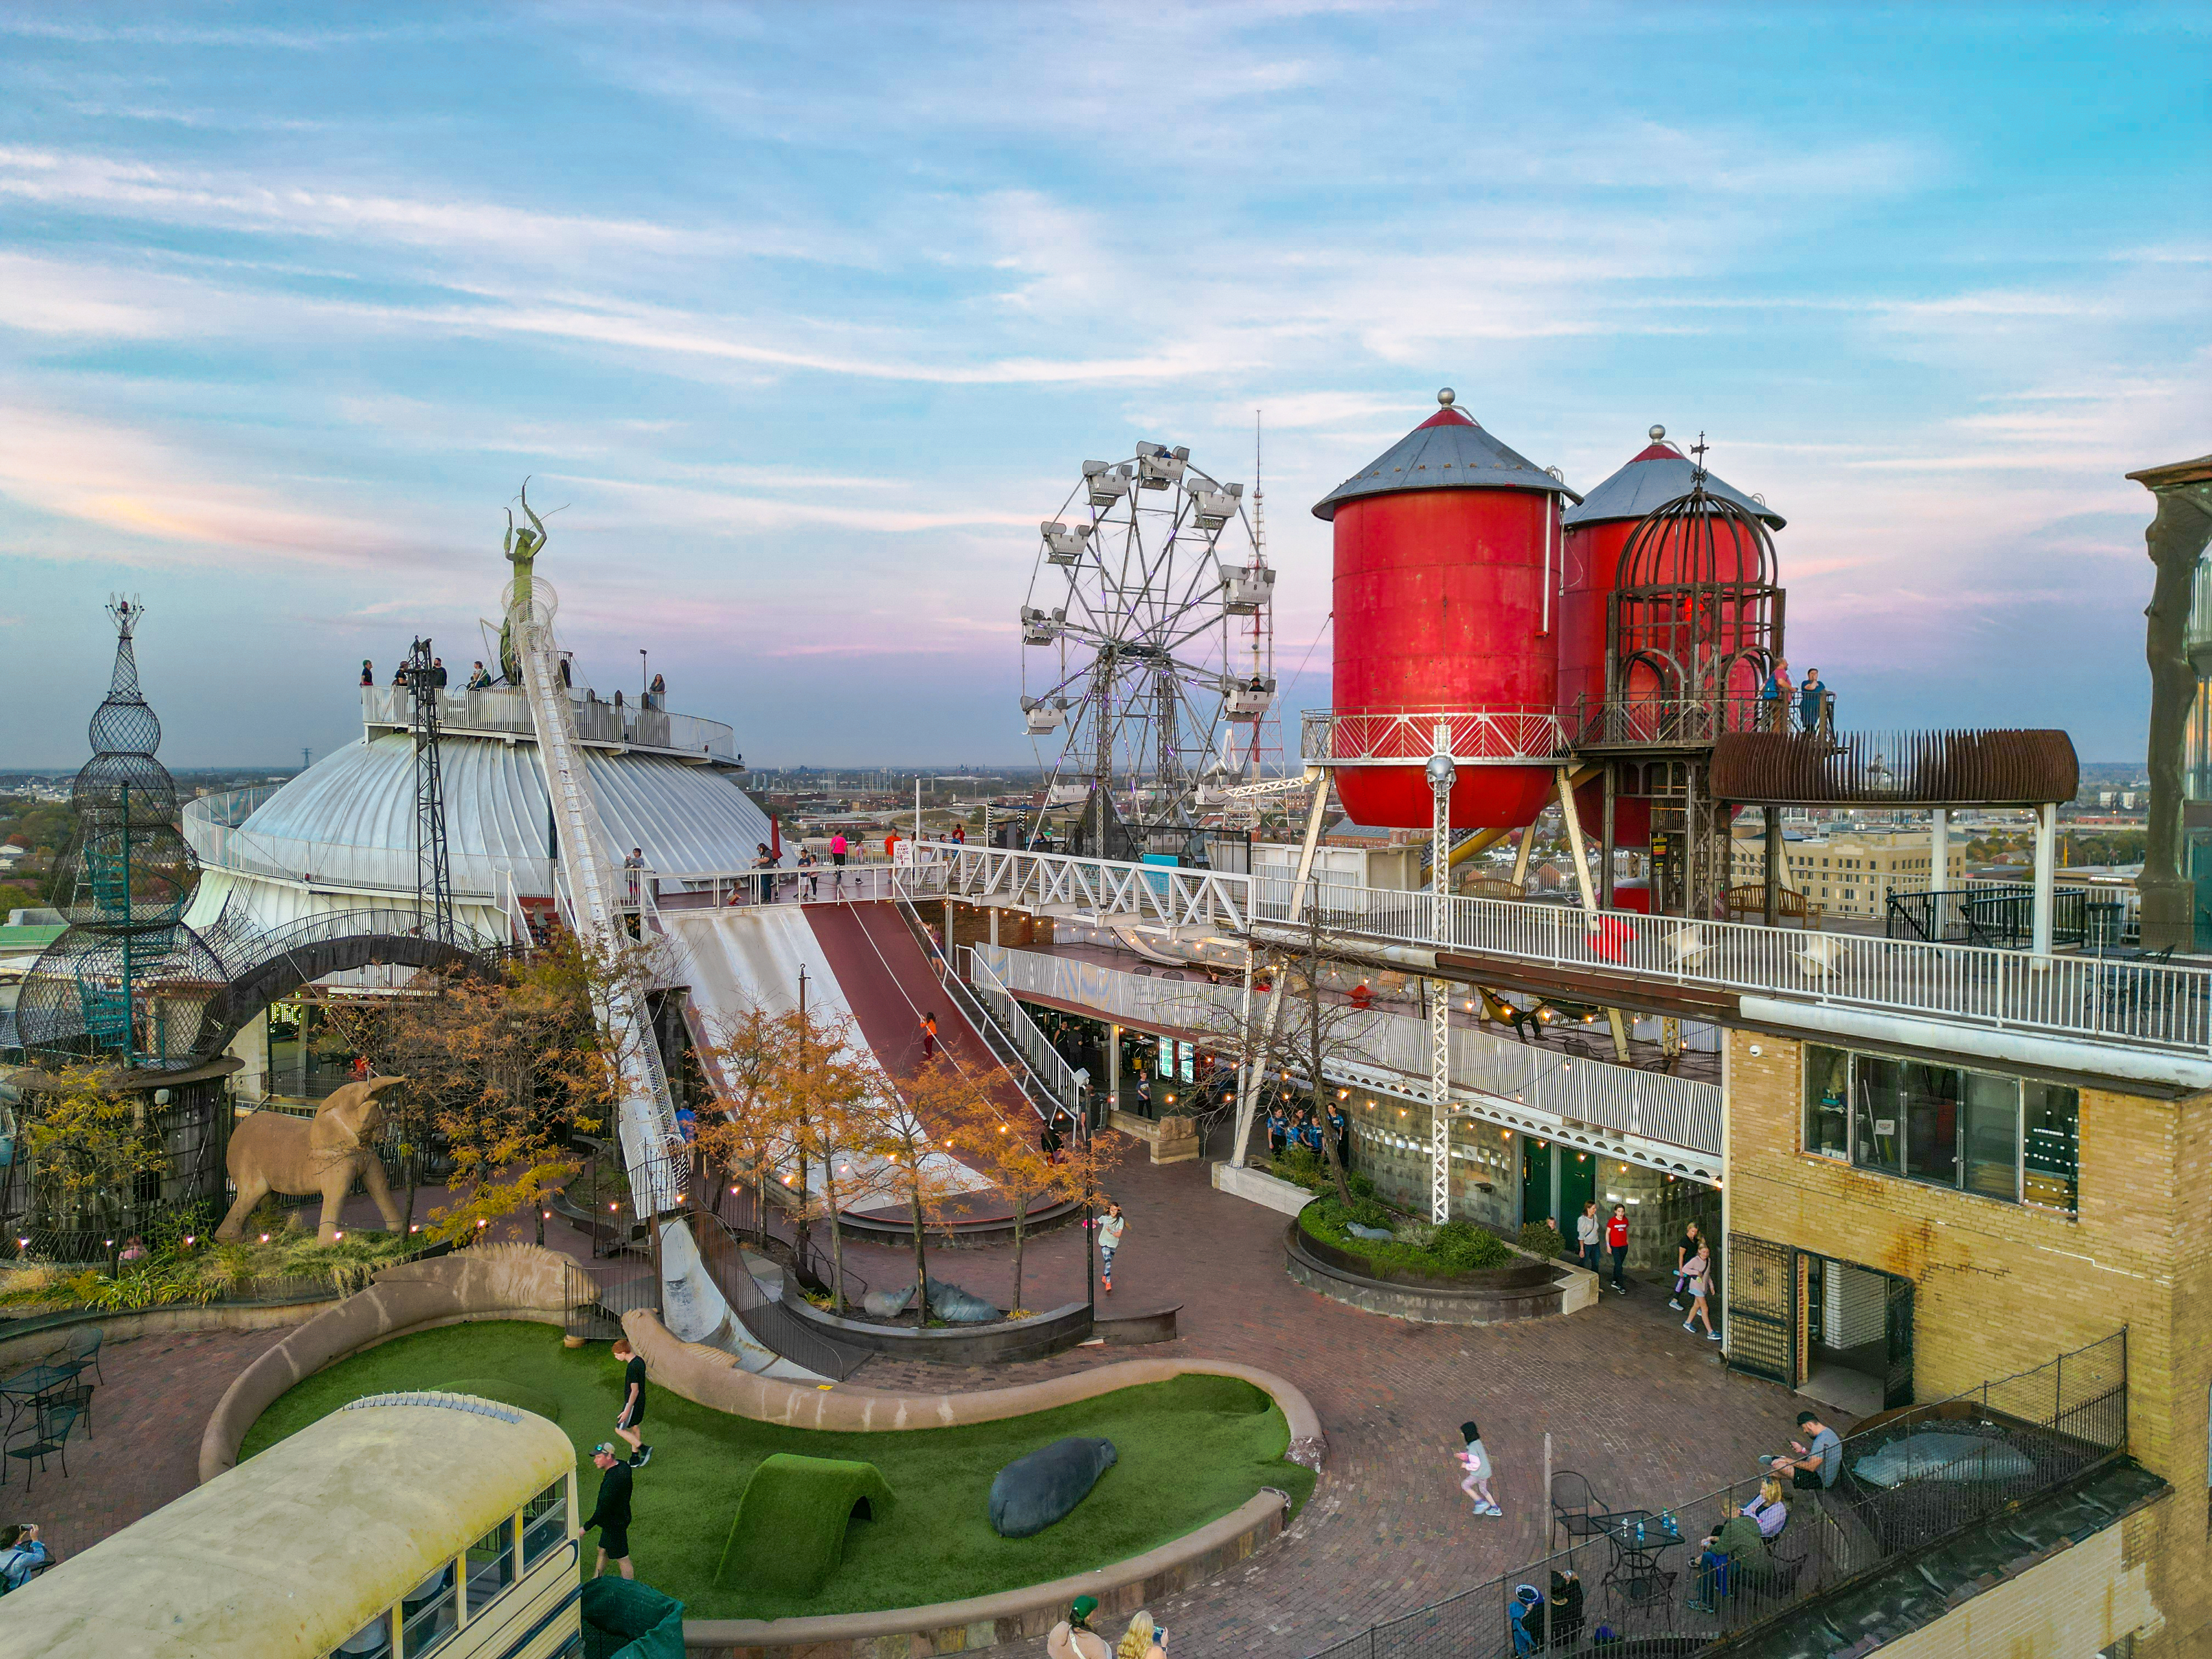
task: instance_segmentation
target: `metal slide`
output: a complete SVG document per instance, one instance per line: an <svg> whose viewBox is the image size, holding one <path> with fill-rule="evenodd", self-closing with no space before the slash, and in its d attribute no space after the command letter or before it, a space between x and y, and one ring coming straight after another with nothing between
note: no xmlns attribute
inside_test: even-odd
<svg viewBox="0 0 2212 1659"><path fill-rule="evenodd" d="M605 831L591 794L566 687L562 681L550 623L539 618L527 582L520 583L509 620L525 680L540 761L558 832L558 871L569 923L582 938L613 946L623 939L617 917L616 868L610 860ZM678 1206L682 1198L673 1171L682 1167L673 1103L662 1070L650 1019L629 988L617 983L603 988L595 1013L614 1046L617 1085L616 1125L632 1180L635 1213L654 1216Z"/></svg>

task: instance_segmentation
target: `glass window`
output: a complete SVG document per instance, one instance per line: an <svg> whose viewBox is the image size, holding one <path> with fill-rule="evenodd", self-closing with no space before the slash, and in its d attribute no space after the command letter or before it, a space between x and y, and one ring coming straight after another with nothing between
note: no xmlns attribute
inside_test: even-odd
<svg viewBox="0 0 2212 1659"><path fill-rule="evenodd" d="M513 1519L505 1520L471 1547L467 1553L467 1606L470 1617L514 1582L516 1572L514 1546L517 1528Z"/></svg>
<svg viewBox="0 0 2212 1659"><path fill-rule="evenodd" d="M388 1609L370 1621L354 1635L332 1650L331 1659L388 1659L392 1651L392 1609Z"/></svg>
<svg viewBox="0 0 2212 1659"><path fill-rule="evenodd" d="M568 1534L567 1481L558 1480L532 1499L522 1514L522 1563L526 1571L551 1549L566 1540Z"/></svg>
<svg viewBox="0 0 2212 1659"><path fill-rule="evenodd" d="M1963 1073L1955 1069L1908 1061L1903 1067L1906 1141L1906 1173L1913 1178L1948 1186L1958 1185L1959 1092Z"/></svg>
<svg viewBox="0 0 2212 1659"><path fill-rule="evenodd" d="M1965 1074L1962 1186L1970 1193L2017 1202L2020 1156L2020 1085L2014 1079L1971 1072Z"/></svg>
<svg viewBox="0 0 2212 1659"><path fill-rule="evenodd" d="M1808 1044L1805 1048L1804 1151L1841 1159L1848 1156L1847 1056L1844 1051Z"/></svg>
<svg viewBox="0 0 2212 1659"><path fill-rule="evenodd" d="M454 1564L449 1560L405 1596L400 1605L402 1627L400 1659L416 1659L434 1650L453 1634L458 1626L458 1583Z"/></svg>
<svg viewBox="0 0 2212 1659"><path fill-rule="evenodd" d="M1903 1083L1905 1063L1876 1056L1857 1054L1852 1055L1853 1160L1861 1166L1901 1175L1904 1111Z"/></svg>
<svg viewBox="0 0 2212 1659"><path fill-rule="evenodd" d="M2078 1209L2078 1094L2075 1089L2028 1080L2023 1085L2024 1112L2023 1201L2073 1213Z"/></svg>

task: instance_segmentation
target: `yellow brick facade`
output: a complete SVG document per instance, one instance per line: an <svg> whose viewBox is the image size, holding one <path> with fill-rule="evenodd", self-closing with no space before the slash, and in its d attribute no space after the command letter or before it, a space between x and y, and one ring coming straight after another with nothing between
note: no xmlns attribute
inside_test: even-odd
<svg viewBox="0 0 2212 1659"><path fill-rule="evenodd" d="M2143 1659L2212 1652L2212 1564L2207 1557L2208 1408L2212 1408L2212 1096L2172 1101L2085 1088L2079 1097L2079 1217L2070 1218L1870 1172L1802 1151L1804 1048L1792 1038L1741 1031L1729 1033L1725 1221L1729 1230L1910 1279L1914 1289L1914 1397L1925 1401L2031 1368L2128 1327L2130 1453L2175 1488L2141 1519L2140 1553L2162 1625L2137 1648ZM2025 1656L2067 1650L2029 1644L1985 1650ZM1936 1646L1927 1653L1980 1653L1984 1649Z"/></svg>

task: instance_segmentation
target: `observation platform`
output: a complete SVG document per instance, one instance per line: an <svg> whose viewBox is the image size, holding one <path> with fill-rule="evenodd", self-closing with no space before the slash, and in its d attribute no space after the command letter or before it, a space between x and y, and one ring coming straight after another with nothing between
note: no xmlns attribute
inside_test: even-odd
<svg viewBox="0 0 2212 1659"><path fill-rule="evenodd" d="M1786 1030L1818 1040L1859 1039L2022 1065L2090 1081L2106 1077L2181 1093L2212 1086L2212 969L2100 956L1824 933L1793 928L1457 896L1437 907L1431 893L1356 886L1322 880L1319 908L1331 951L1376 966L1663 1016ZM923 842L900 874L907 895L1206 932L1296 951L1306 938L1303 918L1294 925L1289 879Z"/></svg>
<svg viewBox="0 0 2212 1659"><path fill-rule="evenodd" d="M732 726L696 716L599 700L591 690L568 691L579 742L586 748L648 753L706 765L742 767ZM440 727L444 735L483 737L509 741L537 741L526 691L519 687L497 686L476 690L447 690L437 693ZM362 687L362 718L369 733L411 731L413 696L405 686Z"/></svg>

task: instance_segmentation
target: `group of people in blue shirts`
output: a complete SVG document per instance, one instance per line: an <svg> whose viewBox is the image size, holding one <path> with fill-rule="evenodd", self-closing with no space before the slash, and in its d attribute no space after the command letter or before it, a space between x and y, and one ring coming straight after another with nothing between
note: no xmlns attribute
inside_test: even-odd
<svg viewBox="0 0 2212 1659"><path fill-rule="evenodd" d="M1270 1156L1279 1155L1293 1146L1310 1151L1317 1158L1326 1157L1324 1134L1335 1141L1339 1163L1349 1161L1348 1122L1341 1108L1333 1104L1327 1110L1325 1122L1310 1107L1291 1109L1279 1099L1271 1108L1267 1119Z"/></svg>
<svg viewBox="0 0 2212 1659"><path fill-rule="evenodd" d="M1783 730L1784 726L1784 712L1795 696L1799 729L1808 732L1833 732L1834 693L1821 679L1819 669L1808 669L1802 684L1793 688L1787 660L1777 659L1761 690L1763 726L1769 730Z"/></svg>

